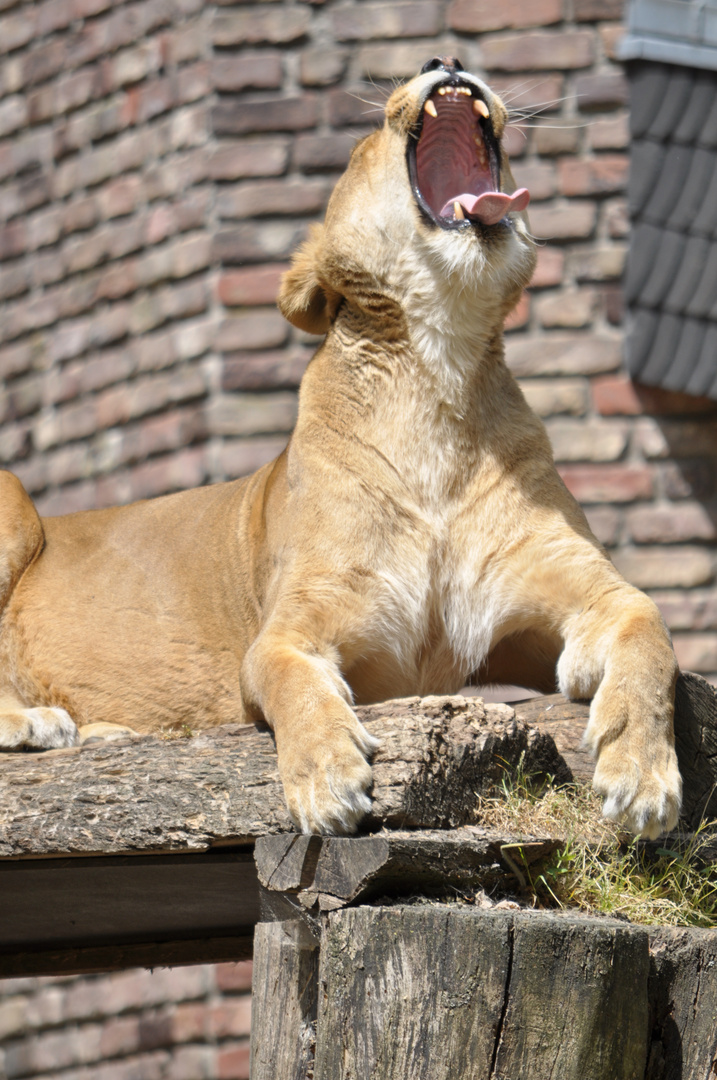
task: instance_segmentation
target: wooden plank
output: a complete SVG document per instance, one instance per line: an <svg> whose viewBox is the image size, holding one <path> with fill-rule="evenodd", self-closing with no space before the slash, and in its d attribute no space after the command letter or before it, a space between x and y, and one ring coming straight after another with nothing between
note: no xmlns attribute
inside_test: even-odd
<svg viewBox="0 0 717 1080"><path fill-rule="evenodd" d="M130 955L133 963L205 962L214 954L250 953L254 927L260 916L260 897L257 875L251 851L181 855L29 860L0 863L0 971L1 975L103 970L95 965L126 966Z"/></svg>
<svg viewBox="0 0 717 1080"><path fill-rule="evenodd" d="M253 954L253 927L238 935L224 938L203 938L191 940L132 943L110 946L46 949L0 954L0 978L21 978L37 976L76 975L88 975L123 970L138 967L148 968L182 966L211 963L233 962L251 959Z"/></svg>
<svg viewBox="0 0 717 1080"><path fill-rule="evenodd" d="M305 837L286 835L258 838L255 848L255 859L260 882L267 890L294 893L305 909L332 910L349 903L359 903L383 895L397 896L446 890L516 888L514 871L503 850L509 838L474 826L450 831L384 832L378 835L352 838L338 837ZM556 839L520 837L520 860L532 865L551 854L559 844Z"/></svg>

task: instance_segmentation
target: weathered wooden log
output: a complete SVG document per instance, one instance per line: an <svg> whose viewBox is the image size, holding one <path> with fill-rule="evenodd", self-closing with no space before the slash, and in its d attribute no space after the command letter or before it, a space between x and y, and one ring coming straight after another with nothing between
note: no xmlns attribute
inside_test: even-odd
<svg viewBox="0 0 717 1080"><path fill-rule="evenodd" d="M420 1075L436 1080L500 1080L526 1077L539 1080L710 1080L717 1060L717 984L712 973L717 965L717 931L651 929L614 920L527 911L477 911L466 905L425 904L348 908L321 916L318 972L312 935L297 924L281 923L257 935L255 946L255 992L261 993L252 1029L253 1062L266 1061L276 1037L276 1071L257 1072L258 1077L280 1076L298 1080L399 1080ZM297 962L284 957L287 986L282 988L277 959L290 937L302 936L312 958L297 981ZM306 1061L306 1050L315 1040L315 1059ZM297 1008L299 987L306 1005ZM314 1030L314 999L319 1003ZM315 999L309 986L314 977Z"/></svg>
<svg viewBox="0 0 717 1080"><path fill-rule="evenodd" d="M258 836L293 830L285 806L271 733L237 725L216 729L188 739L134 738L36 754L4 754L0 762L0 858L77 854L125 854L162 851L199 851L223 845L251 842ZM357 710L369 731L382 741L374 762L373 809L365 827L447 828L473 821L477 795L488 790L524 756L526 769L570 776L551 739L517 721L511 708L504 705L484 705L480 699L453 697L398 700Z"/></svg>

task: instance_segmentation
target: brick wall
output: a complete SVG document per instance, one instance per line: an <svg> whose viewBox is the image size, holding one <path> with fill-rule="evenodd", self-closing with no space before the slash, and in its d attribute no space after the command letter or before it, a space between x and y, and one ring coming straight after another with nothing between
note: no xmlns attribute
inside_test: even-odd
<svg viewBox="0 0 717 1080"><path fill-rule="evenodd" d="M622 373L621 276L627 248L628 84L614 53L623 18L620 0L333 0L203 4L198 0L37 0L0 2L0 463L14 468L46 514L117 503L244 474L277 454L294 422L297 383L316 342L285 325L273 306L278 280L292 250L317 218L357 136L371 128L394 78L410 77L434 53L457 55L502 93L517 115L508 136L518 180L532 191L531 224L541 244L533 287L509 322L508 358L530 402L547 423L561 472L623 572L655 596L668 619L682 666L717 678L716 496L717 432L715 403L633 386ZM80 982L4 985L2 1002L7 1076L114 1077L232 1076L231 1021L212 1020L224 969L192 969L204 990L184 992L185 972L156 975L162 992L142 991L105 1025L100 1011L66 1012L84 986L149 985L147 973ZM68 1050L62 1068L36 1056L55 1039L85 1045L95 1050ZM110 1045L113 1065L90 1065L82 1055ZM245 1002L232 1002L245 1020Z"/></svg>
<svg viewBox="0 0 717 1080"><path fill-rule="evenodd" d="M246 1080L249 1075L249 1046L251 963L240 963L153 971L136 970L89 978L57 978L0 980L0 1077L5 1080L29 1076L37 1080Z"/></svg>

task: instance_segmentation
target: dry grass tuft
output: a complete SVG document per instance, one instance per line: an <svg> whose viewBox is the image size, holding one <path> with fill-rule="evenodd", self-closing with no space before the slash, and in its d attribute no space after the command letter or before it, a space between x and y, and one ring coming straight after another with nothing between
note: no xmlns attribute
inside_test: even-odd
<svg viewBox="0 0 717 1080"><path fill-rule="evenodd" d="M503 781L502 790L492 797L480 799L477 813L481 824L519 838L549 837L563 841L557 851L537 871L523 859L523 876L534 903L543 907L577 908L586 912L625 917L636 923L684 926L713 927L717 925L717 868L705 849L714 844L716 822L703 823L695 834L670 834L661 846L644 844L637 838L624 836L617 824L601 817L601 801L589 788L579 785L556 787L550 780L535 784L520 771ZM520 849L511 845L514 858L519 858Z"/></svg>

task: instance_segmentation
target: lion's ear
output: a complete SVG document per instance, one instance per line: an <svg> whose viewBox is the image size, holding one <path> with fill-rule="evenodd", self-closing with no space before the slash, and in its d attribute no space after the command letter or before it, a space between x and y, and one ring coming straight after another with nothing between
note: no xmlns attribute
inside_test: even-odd
<svg viewBox="0 0 717 1080"><path fill-rule="evenodd" d="M309 236L293 256L291 267L282 277L278 300L279 309L285 318L298 328L312 334L325 334L334 318L341 297L320 281L318 273L319 256L323 238L323 226L313 226Z"/></svg>

